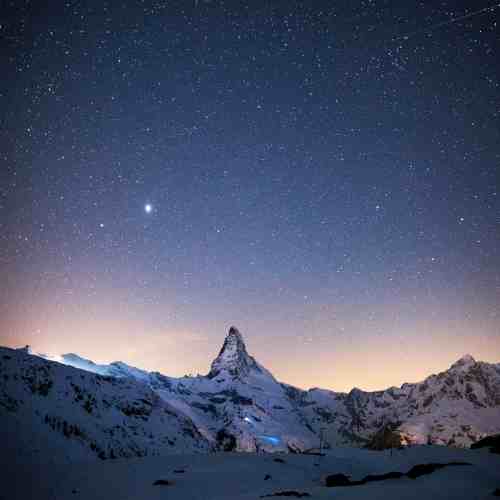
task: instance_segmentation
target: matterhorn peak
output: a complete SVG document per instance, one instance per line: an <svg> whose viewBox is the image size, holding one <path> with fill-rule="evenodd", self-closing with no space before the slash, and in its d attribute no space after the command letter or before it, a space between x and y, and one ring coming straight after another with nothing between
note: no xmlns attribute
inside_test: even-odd
<svg viewBox="0 0 500 500"><path fill-rule="evenodd" d="M246 346L242 335L236 327L231 326L225 339L222 347L218 357L224 355L227 357L233 354L243 354L248 355L246 350Z"/></svg>
<svg viewBox="0 0 500 500"><path fill-rule="evenodd" d="M260 369L255 361L247 352L245 344L242 335L236 327L231 326L225 339L222 347L217 357L212 363L208 377L213 378L223 371L227 371L229 375L234 378L238 378L247 374L253 368Z"/></svg>
<svg viewBox="0 0 500 500"><path fill-rule="evenodd" d="M228 334L228 336L234 336L239 338L242 340L243 340L243 336L235 326L231 326L229 329Z"/></svg>

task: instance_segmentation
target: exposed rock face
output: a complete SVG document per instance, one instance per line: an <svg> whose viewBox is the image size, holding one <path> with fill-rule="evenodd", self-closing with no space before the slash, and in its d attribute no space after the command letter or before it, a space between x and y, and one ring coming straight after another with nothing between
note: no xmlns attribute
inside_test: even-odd
<svg viewBox="0 0 500 500"><path fill-rule="evenodd" d="M211 379L216 377L220 374L224 372L232 378L242 378L248 375L251 369L261 371L261 369L255 360L247 352L245 344L242 335L235 327L231 327L225 339L222 347L217 357L212 363L210 371L207 377Z"/></svg>

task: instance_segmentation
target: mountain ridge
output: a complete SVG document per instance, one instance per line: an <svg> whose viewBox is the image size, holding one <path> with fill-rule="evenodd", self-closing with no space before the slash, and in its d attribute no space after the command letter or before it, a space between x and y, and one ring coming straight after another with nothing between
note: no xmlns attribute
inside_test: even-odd
<svg viewBox="0 0 500 500"><path fill-rule="evenodd" d="M186 421L196 432L201 450L213 449L243 451L301 451L318 448L321 434L324 446L350 445L361 446L380 446L388 428L391 445L434 444L468 446L486 435L500 431L500 365L476 361L471 355L464 355L446 370L426 377L423 381L372 392L354 388L347 392L338 392L319 388L301 389L279 381L247 352L243 336L235 327L231 327L217 356L213 361L207 375L189 376L177 378L136 368L121 362L100 365L74 354L63 355L56 364L45 357L38 358L26 349L16 351L22 365L30 365L57 364L59 368L42 368L63 373L67 367L62 362L95 375L96 379L89 383L95 388L92 397L97 401L107 401L111 397L101 395L102 380L122 380L122 384L131 384L131 392L146 391L167 407L173 416L172 427ZM121 424L125 428L137 417L133 410ZM66 414L70 413L68 403L57 401ZM16 399L15 394L3 393L4 400ZM39 397L23 394L24 401ZM79 378L73 371L65 377ZM107 445L113 450L117 443ZM168 446L162 451L173 452Z"/></svg>
<svg viewBox="0 0 500 500"><path fill-rule="evenodd" d="M392 385L386 388L378 389L365 389L355 386L348 390L337 390L330 388L323 388L318 386L306 387L301 387L293 386L304 391L309 391L317 389L339 393L348 394L352 391L361 391L367 393L375 393L389 390L394 388L400 389L407 385L421 383L429 377L454 368L459 368L479 362L486 363L483 361L477 361L470 353L465 353L446 368L436 373L431 373L420 380L412 382L404 382L399 385ZM145 374L158 372L156 370L150 371L117 360L107 363L96 363L75 353L69 353L63 354L57 357L51 357L44 354L39 354L29 349L29 354L42 357L46 359L77 367L77 363L80 363L82 369L90 369L90 367L84 368L85 365L95 366L97 370L101 368L104 372L106 368L120 365L126 367L131 370L136 370ZM265 368L249 354L242 334L235 326L231 326L216 357L212 361L208 372L206 376L210 378L215 378L219 359L227 348L228 339L238 336L239 340L238 342L242 347L244 355L249 361L250 366L265 371L274 377L269 370ZM192 375L184 375L176 378L192 377ZM500 367L500 363L487 363ZM18 349L28 349L29 345ZM245 368L239 370L244 372Z"/></svg>

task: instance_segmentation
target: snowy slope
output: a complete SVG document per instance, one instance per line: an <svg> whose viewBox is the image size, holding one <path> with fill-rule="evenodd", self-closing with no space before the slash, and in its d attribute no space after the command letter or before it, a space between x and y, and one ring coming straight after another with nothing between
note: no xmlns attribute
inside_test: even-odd
<svg viewBox="0 0 500 500"><path fill-rule="evenodd" d="M9 441L18 454L36 454L38 450L52 450L48 455L78 459L98 456L100 459L164 454L181 451L207 451L211 446L199 433L195 425L184 415L178 412L147 385L132 378L107 377L49 361L30 355L23 350L0 348L0 426L6 435L4 441Z"/></svg>
<svg viewBox="0 0 500 500"><path fill-rule="evenodd" d="M470 356L464 356L447 370L415 384L404 384L399 388L393 387L383 391L369 392L354 389L347 394L319 389L305 391L277 381L272 374L248 354L242 335L236 328L231 327L218 356L213 362L207 376L173 378L154 372L148 372L117 362L106 365L99 365L73 354L63 355L58 361L77 368L95 373L96 380L121 387L130 386L136 391L144 391L159 405L166 405L174 414L173 423L183 419L194 427L202 449L213 448L223 450L250 451L301 451L318 448L321 434L325 446L346 445L384 447L397 445L433 443L466 447L486 435L500 432L500 365L477 362ZM26 360L34 360L54 370L69 370L72 378L76 371L62 365L28 355L23 351ZM87 389L90 395L101 388L94 384Z"/></svg>

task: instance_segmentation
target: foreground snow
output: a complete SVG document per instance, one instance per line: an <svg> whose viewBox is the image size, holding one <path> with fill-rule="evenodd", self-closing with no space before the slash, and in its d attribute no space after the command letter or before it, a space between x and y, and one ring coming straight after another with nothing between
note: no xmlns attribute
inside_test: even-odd
<svg viewBox="0 0 500 500"><path fill-rule="evenodd" d="M245 454L224 453L135 458L126 460L88 461L49 465L43 461L21 459L20 464L15 454L7 454L10 450L4 448L1 463L3 475L1 498L49 500L85 499L92 500L119 500L174 498L180 500L221 500L254 499L280 491L291 490L309 494L311 498L422 499L488 499L496 488L500 488L500 457L485 450L464 450L435 446L417 446L402 450L378 452L353 448L335 448L324 457L307 455ZM360 486L325 488L323 479L327 474L340 473L349 475L355 480L370 474L378 474L394 471L407 472L413 465L425 463L445 463L454 461L466 461L472 465L445 468L415 479L403 478L376 482ZM160 478L173 483L166 486L152 484ZM282 458L284 464L275 459ZM265 481L266 474L272 476Z"/></svg>

